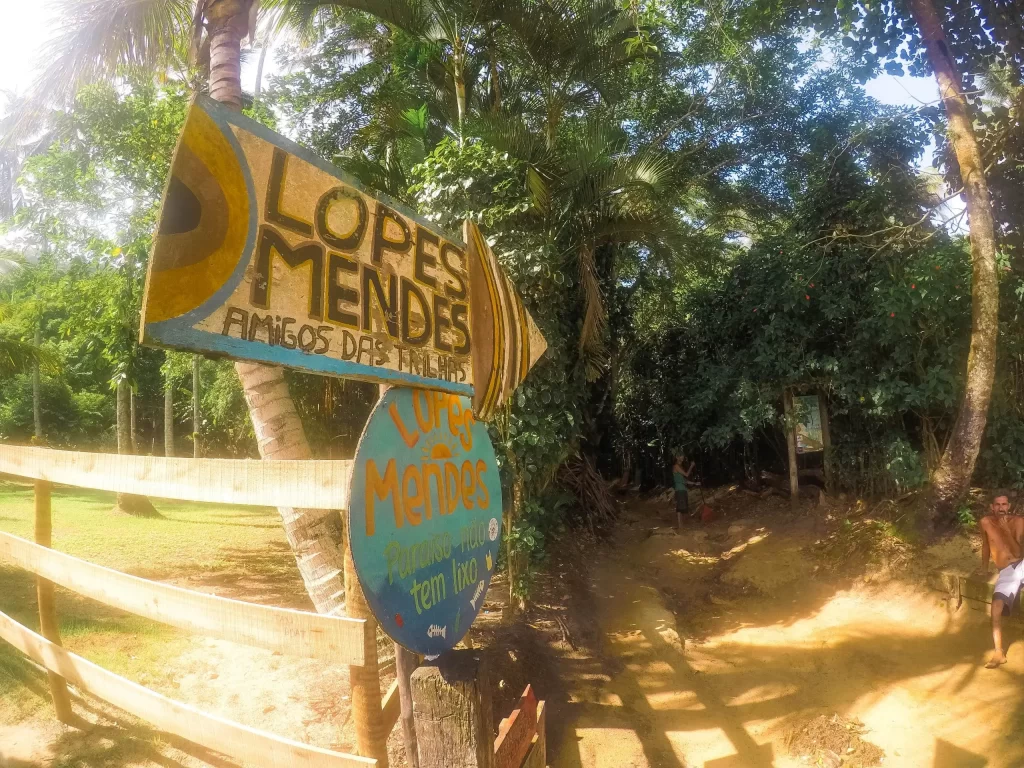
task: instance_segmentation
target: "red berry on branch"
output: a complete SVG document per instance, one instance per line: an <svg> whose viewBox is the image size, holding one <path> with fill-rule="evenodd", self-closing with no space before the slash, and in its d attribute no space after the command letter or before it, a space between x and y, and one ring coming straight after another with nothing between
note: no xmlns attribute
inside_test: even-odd
<svg viewBox="0 0 1024 768"><path fill-rule="evenodd" d="M912 290L916 289L916 284L912 284L911 287Z"/></svg>
<svg viewBox="0 0 1024 768"><path fill-rule="evenodd" d="M891 318L895 317L895 313L893 312L891 312L890 315Z"/></svg>

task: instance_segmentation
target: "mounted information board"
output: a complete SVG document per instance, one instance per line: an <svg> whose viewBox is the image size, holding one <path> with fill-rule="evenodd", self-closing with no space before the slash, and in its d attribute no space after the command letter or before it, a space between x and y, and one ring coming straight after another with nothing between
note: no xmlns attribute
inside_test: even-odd
<svg viewBox="0 0 1024 768"><path fill-rule="evenodd" d="M391 387L373 409L354 458L349 507L349 539L354 566L367 601L382 628L394 640L413 652L433 657L453 647L463 637L480 610L497 561L501 537L502 491L494 450L486 426L474 418L469 399L445 393Z"/></svg>
<svg viewBox="0 0 1024 768"><path fill-rule="evenodd" d="M822 452L824 448L819 399L817 395L807 395L793 397L797 421L796 429L797 451L802 454L807 453Z"/></svg>
<svg viewBox="0 0 1024 768"><path fill-rule="evenodd" d="M465 227L472 246L378 194L369 194L359 183L296 144L204 96L195 97L173 159L147 279L141 332L143 343L275 364L322 373L474 396L478 416L486 418L504 401L547 346L475 225Z"/></svg>

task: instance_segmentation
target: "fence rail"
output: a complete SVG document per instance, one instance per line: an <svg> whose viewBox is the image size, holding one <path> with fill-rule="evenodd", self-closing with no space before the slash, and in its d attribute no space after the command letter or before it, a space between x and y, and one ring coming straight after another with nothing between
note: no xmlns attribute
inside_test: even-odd
<svg viewBox="0 0 1024 768"><path fill-rule="evenodd" d="M10 534L0 532L0 559L80 594L114 607L163 623L206 635L289 654L360 666L365 662L366 624L365 620L329 616L238 601L201 593L124 574L38 545Z"/></svg>
<svg viewBox="0 0 1024 768"><path fill-rule="evenodd" d="M174 701L106 670L66 650L24 627L0 611L0 637L41 665L54 672L82 691L108 702L147 721L161 730L255 766L277 768L287 765L314 768L367 768L378 765L375 760L317 748L244 726L200 711L182 703Z"/></svg>
<svg viewBox="0 0 1024 768"><path fill-rule="evenodd" d="M58 717L68 723L72 717L65 683L118 707L165 731L253 766L315 768L387 768L386 753L382 745L372 758L345 754L307 745L226 720L170 699L108 671L62 648L52 597L54 583L101 602L176 627L276 651L350 664L350 668L376 667L375 623L364 618L333 617L231 600L134 577L50 549L51 511L51 483L188 501L344 510L348 505L351 461L256 461L125 456L0 445L0 473L35 480L36 544L0 531L0 559L37 575L42 636L0 613L0 637L47 669ZM397 716L391 694L387 711L365 713L390 731Z"/></svg>
<svg viewBox="0 0 1024 768"><path fill-rule="evenodd" d="M0 445L0 473L92 489L187 501L342 510L348 507L351 460L272 461L172 458L107 454Z"/></svg>

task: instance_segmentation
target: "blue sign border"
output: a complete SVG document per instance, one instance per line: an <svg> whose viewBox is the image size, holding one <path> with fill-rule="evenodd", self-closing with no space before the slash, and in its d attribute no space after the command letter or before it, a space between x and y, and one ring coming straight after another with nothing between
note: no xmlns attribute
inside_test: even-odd
<svg viewBox="0 0 1024 768"><path fill-rule="evenodd" d="M368 604L381 627L395 641L413 652L433 657L455 646L464 636L481 609L501 550L502 492L497 460L486 425L474 419L470 399L446 393L406 388L390 388L372 411L359 443L352 468L347 532L353 563Z"/></svg>

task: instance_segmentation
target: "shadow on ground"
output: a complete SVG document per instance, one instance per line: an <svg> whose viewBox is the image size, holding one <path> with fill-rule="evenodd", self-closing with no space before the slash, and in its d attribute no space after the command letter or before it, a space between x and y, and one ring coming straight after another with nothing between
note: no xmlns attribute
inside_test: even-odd
<svg viewBox="0 0 1024 768"><path fill-rule="evenodd" d="M717 558L726 547L710 542L709 558L688 564L700 574L682 583L639 547L650 532L642 527L616 533L615 545L584 553L563 546L541 581L527 620L514 630L495 630L490 639L497 655L512 649L522 658L539 697L549 700L549 761L559 768L588 768L595 765L647 765L657 768L768 768L785 756L788 734L817 715L882 704L886 695L912 684L916 691L934 685L934 692L954 699L983 673L983 654L990 640L986 624L949 618L942 631L926 632L880 624L840 625L826 641L791 642L784 633L803 620L817 616L852 580L816 578L811 573L779 599L770 599L721 578L732 565ZM1024 717L1020 672L1003 668L1002 687L979 701L974 691L969 702L972 722L1021 722ZM933 768L988 766L991 760L929 735L924 740L935 753ZM715 758L695 762L685 745L703 742L705 755L717 751ZM1008 735L1003 756L1024 754L1021 737ZM627 758L626 742L635 744L637 763ZM762 556L754 542L747 551L755 561ZM769 524L790 525L786 517ZM632 547L633 560L623 553ZM585 738L595 740L584 750Z"/></svg>

